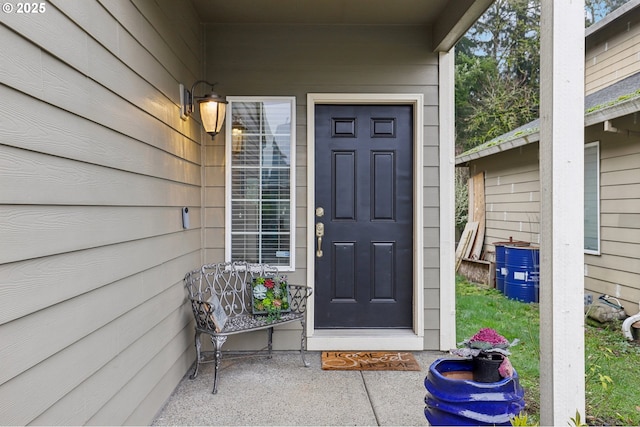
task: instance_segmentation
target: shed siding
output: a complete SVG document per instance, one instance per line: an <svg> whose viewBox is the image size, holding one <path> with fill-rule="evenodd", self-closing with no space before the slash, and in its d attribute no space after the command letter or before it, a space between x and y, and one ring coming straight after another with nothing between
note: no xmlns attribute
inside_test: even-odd
<svg viewBox="0 0 640 427"><path fill-rule="evenodd" d="M486 251L494 253L494 242L507 241L511 239L539 244L539 215L540 203L538 153L538 144L534 143L517 149L511 150L473 162L469 171L473 174L485 171L485 187L486 227L484 247Z"/></svg>
<svg viewBox="0 0 640 427"><path fill-rule="evenodd" d="M415 26L406 26L216 25L205 29L208 80L220 82L219 91L227 95L242 96L296 96L296 115L296 271L288 275L292 280L303 283L306 279L306 223L307 202L306 93L423 93L425 98L424 139L424 252L425 319L437 319L439 311L439 255L438 142L438 56L430 52L429 28ZM206 143L205 174L205 256L208 263L224 259L224 163L224 139L221 135ZM425 349L439 349L439 326L436 320L425 322ZM294 349L299 346L299 330L281 331L278 348ZM233 336L225 346L245 348L251 337Z"/></svg>
<svg viewBox="0 0 640 427"><path fill-rule="evenodd" d="M588 95L640 71L640 18L636 15L620 21L587 38L585 63L585 93Z"/></svg>
<svg viewBox="0 0 640 427"><path fill-rule="evenodd" d="M202 72L201 32L195 11L168 0L75 1L53 0L47 2L44 15L1 14L0 19L0 169L3 178L0 190L0 350L0 422L11 425L148 424L193 361L190 313L185 309L182 276L201 262L201 149L199 124L179 119L178 83L192 84ZM182 230L180 207L192 207L191 230Z"/></svg>
<svg viewBox="0 0 640 427"><path fill-rule="evenodd" d="M629 315L637 313L640 294L640 137L633 135L629 136L603 132L601 125L586 129L585 142L600 141L600 190L601 208L600 219L601 249L599 255L585 254L585 293L591 293L596 297L606 294L619 298ZM539 144L533 143L519 149L511 150L470 162L470 172L475 173L484 170L486 174L485 185L487 217L485 251L494 252L493 242L513 239L538 243L539 233L539 187L537 150Z"/></svg>

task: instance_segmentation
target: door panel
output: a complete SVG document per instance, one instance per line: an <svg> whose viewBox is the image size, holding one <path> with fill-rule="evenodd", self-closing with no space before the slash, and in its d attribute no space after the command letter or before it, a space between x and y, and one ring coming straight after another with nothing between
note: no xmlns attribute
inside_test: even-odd
<svg viewBox="0 0 640 427"><path fill-rule="evenodd" d="M323 207L324 215L316 217L316 224L323 223L324 234L316 240L315 322L316 328L412 328L413 257L413 106L404 105L316 105L315 151L316 171L315 193L316 207Z"/></svg>

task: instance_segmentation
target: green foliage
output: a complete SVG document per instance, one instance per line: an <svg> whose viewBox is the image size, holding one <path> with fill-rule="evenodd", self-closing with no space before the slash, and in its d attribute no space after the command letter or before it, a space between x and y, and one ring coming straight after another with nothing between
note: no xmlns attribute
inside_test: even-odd
<svg viewBox="0 0 640 427"><path fill-rule="evenodd" d="M470 115L464 120L466 139L463 143L464 148L471 148L504 134L520 126L537 119L539 111L539 98L537 86L530 86L524 82L508 76L504 76L488 81L483 88L483 97L472 104Z"/></svg>
<svg viewBox="0 0 640 427"><path fill-rule="evenodd" d="M637 376L634 368L640 365L640 346L636 343L627 341L621 331L621 322L612 322L610 327L600 324L585 326L585 366L586 414L584 420L578 413L572 420L574 426L593 425L640 425L640 387L637 387ZM523 415L527 415L527 423L539 423L539 354L539 312L537 304L527 304L509 300L497 290L470 283L458 276L456 285L457 337L469 337L482 327L489 327L497 330L508 339L520 338L521 342L513 350L510 359L520 378L521 384L525 390L526 413L520 415L516 422L523 422Z"/></svg>
<svg viewBox="0 0 640 427"><path fill-rule="evenodd" d="M580 412L577 409L576 412L575 417L571 418L569 423L567 423L571 426L578 427L585 427L588 425L582 421Z"/></svg>
<svg viewBox="0 0 640 427"><path fill-rule="evenodd" d="M491 58L476 56L462 52L457 52L456 56L455 75L456 82L455 87L456 131L456 138L458 142L459 151L465 150L472 147L473 142L463 142L473 138L474 136L470 131L468 123L477 105L481 103L485 92L484 87L489 84L489 81L498 79L498 71L497 64Z"/></svg>
<svg viewBox="0 0 640 427"><path fill-rule="evenodd" d="M511 425L515 427L518 426L538 426L538 424L536 423L529 424L528 416L525 412L521 412L520 414L514 417L510 421ZM576 413L575 417L572 417L568 423L570 426L579 427L587 427L587 425L582 421L580 413L576 409Z"/></svg>
<svg viewBox="0 0 640 427"><path fill-rule="evenodd" d="M481 52L494 59L499 66L501 77L508 77L531 84L536 85L539 79L539 58L540 44L539 39L540 17L540 0L496 0L485 12L475 25L468 31L467 36L473 40L478 49L476 52Z"/></svg>
<svg viewBox="0 0 640 427"><path fill-rule="evenodd" d="M459 151L466 151L532 121L539 116L540 50L540 0L496 0L492 4L456 46L456 144ZM585 0L585 26L592 24L629 0Z"/></svg>
<svg viewBox="0 0 640 427"><path fill-rule="evenodd" d="M519 338L518 346L514 347L509 359L519 375L521 384L525 391L525 400L529 421L536 423L539 417L539 312L537 304L525 304L508 299L501 293L495 289L469 283L461 277L458 277L456 289L457 299L456 305L457 327L457 336L462 338L471 336L480 329L486 327L495 329L509 341Z"/></svg>
<svg viewBox="0 0 640 427"><path fill-rule="evenodd" d="M456 168L455 173L455 228L461 233L465 226L468 220L468 173L466 169Z"/></svg>
<svg viewBox="0 0 640 427"><path fill-rule="evenodd" d="M621 332L621 321L616 321L606 325L596 323L585 328L585 369L586 405L587 423L594 425L640 425L640 391L637 386L637 379L633 369L640 364L640 346L626 340Z"/></svg>
<svg viewBox="0 0 640 427"><path fill-rule="evenodd" d="M459 44L461 48L456 58L456 118L457 144L460 150L467 150L509 131L536 118L538 114L539 96L539 1L519 0L496 0L481 18L470 30Z"/></svg>
<svg viewBox="0 0 640 427"><path fill-rule="evenodd" d="M528 416L525 412L521 412L520 414L514 417L510 420L511 425L515 427L516 426L537 426L536 422L533 424L529 424L529 421Z"/></svg>

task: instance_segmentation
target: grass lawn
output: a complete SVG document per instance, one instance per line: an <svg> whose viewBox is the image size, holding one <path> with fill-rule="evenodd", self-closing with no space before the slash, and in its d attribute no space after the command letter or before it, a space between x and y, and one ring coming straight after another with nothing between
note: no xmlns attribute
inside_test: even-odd
<svg viewBox="0 0 640 427"><path fill-rule="evenodd" d="M640 390L637 371L640 367L640 345L626 341L621 331L621 323L617 322L609 327L588 321L585 330L585 348L586 422L590 425L640 425ZM521 343L511 349L510 359L520 378L520 382L525 390L526 411L530 422L539 422L539 314L538 304L527 304L510 300L496 290L469 283L462 278L458 277L456 288L457 334L458 342L471 336L483 327L493 328L510 341L518 337Z"/></svg>

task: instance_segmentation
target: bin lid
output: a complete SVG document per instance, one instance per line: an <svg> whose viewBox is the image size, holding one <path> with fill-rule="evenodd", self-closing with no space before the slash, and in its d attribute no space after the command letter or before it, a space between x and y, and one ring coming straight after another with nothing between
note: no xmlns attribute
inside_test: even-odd
<svg viewBox="0 0 640 427"><path fill-rule="evenodd" d="M497 246L509 246L524 247L529 246L532 244L530 242L520 241L504 241L500 242L493 242L492 245Z"/></svg>

